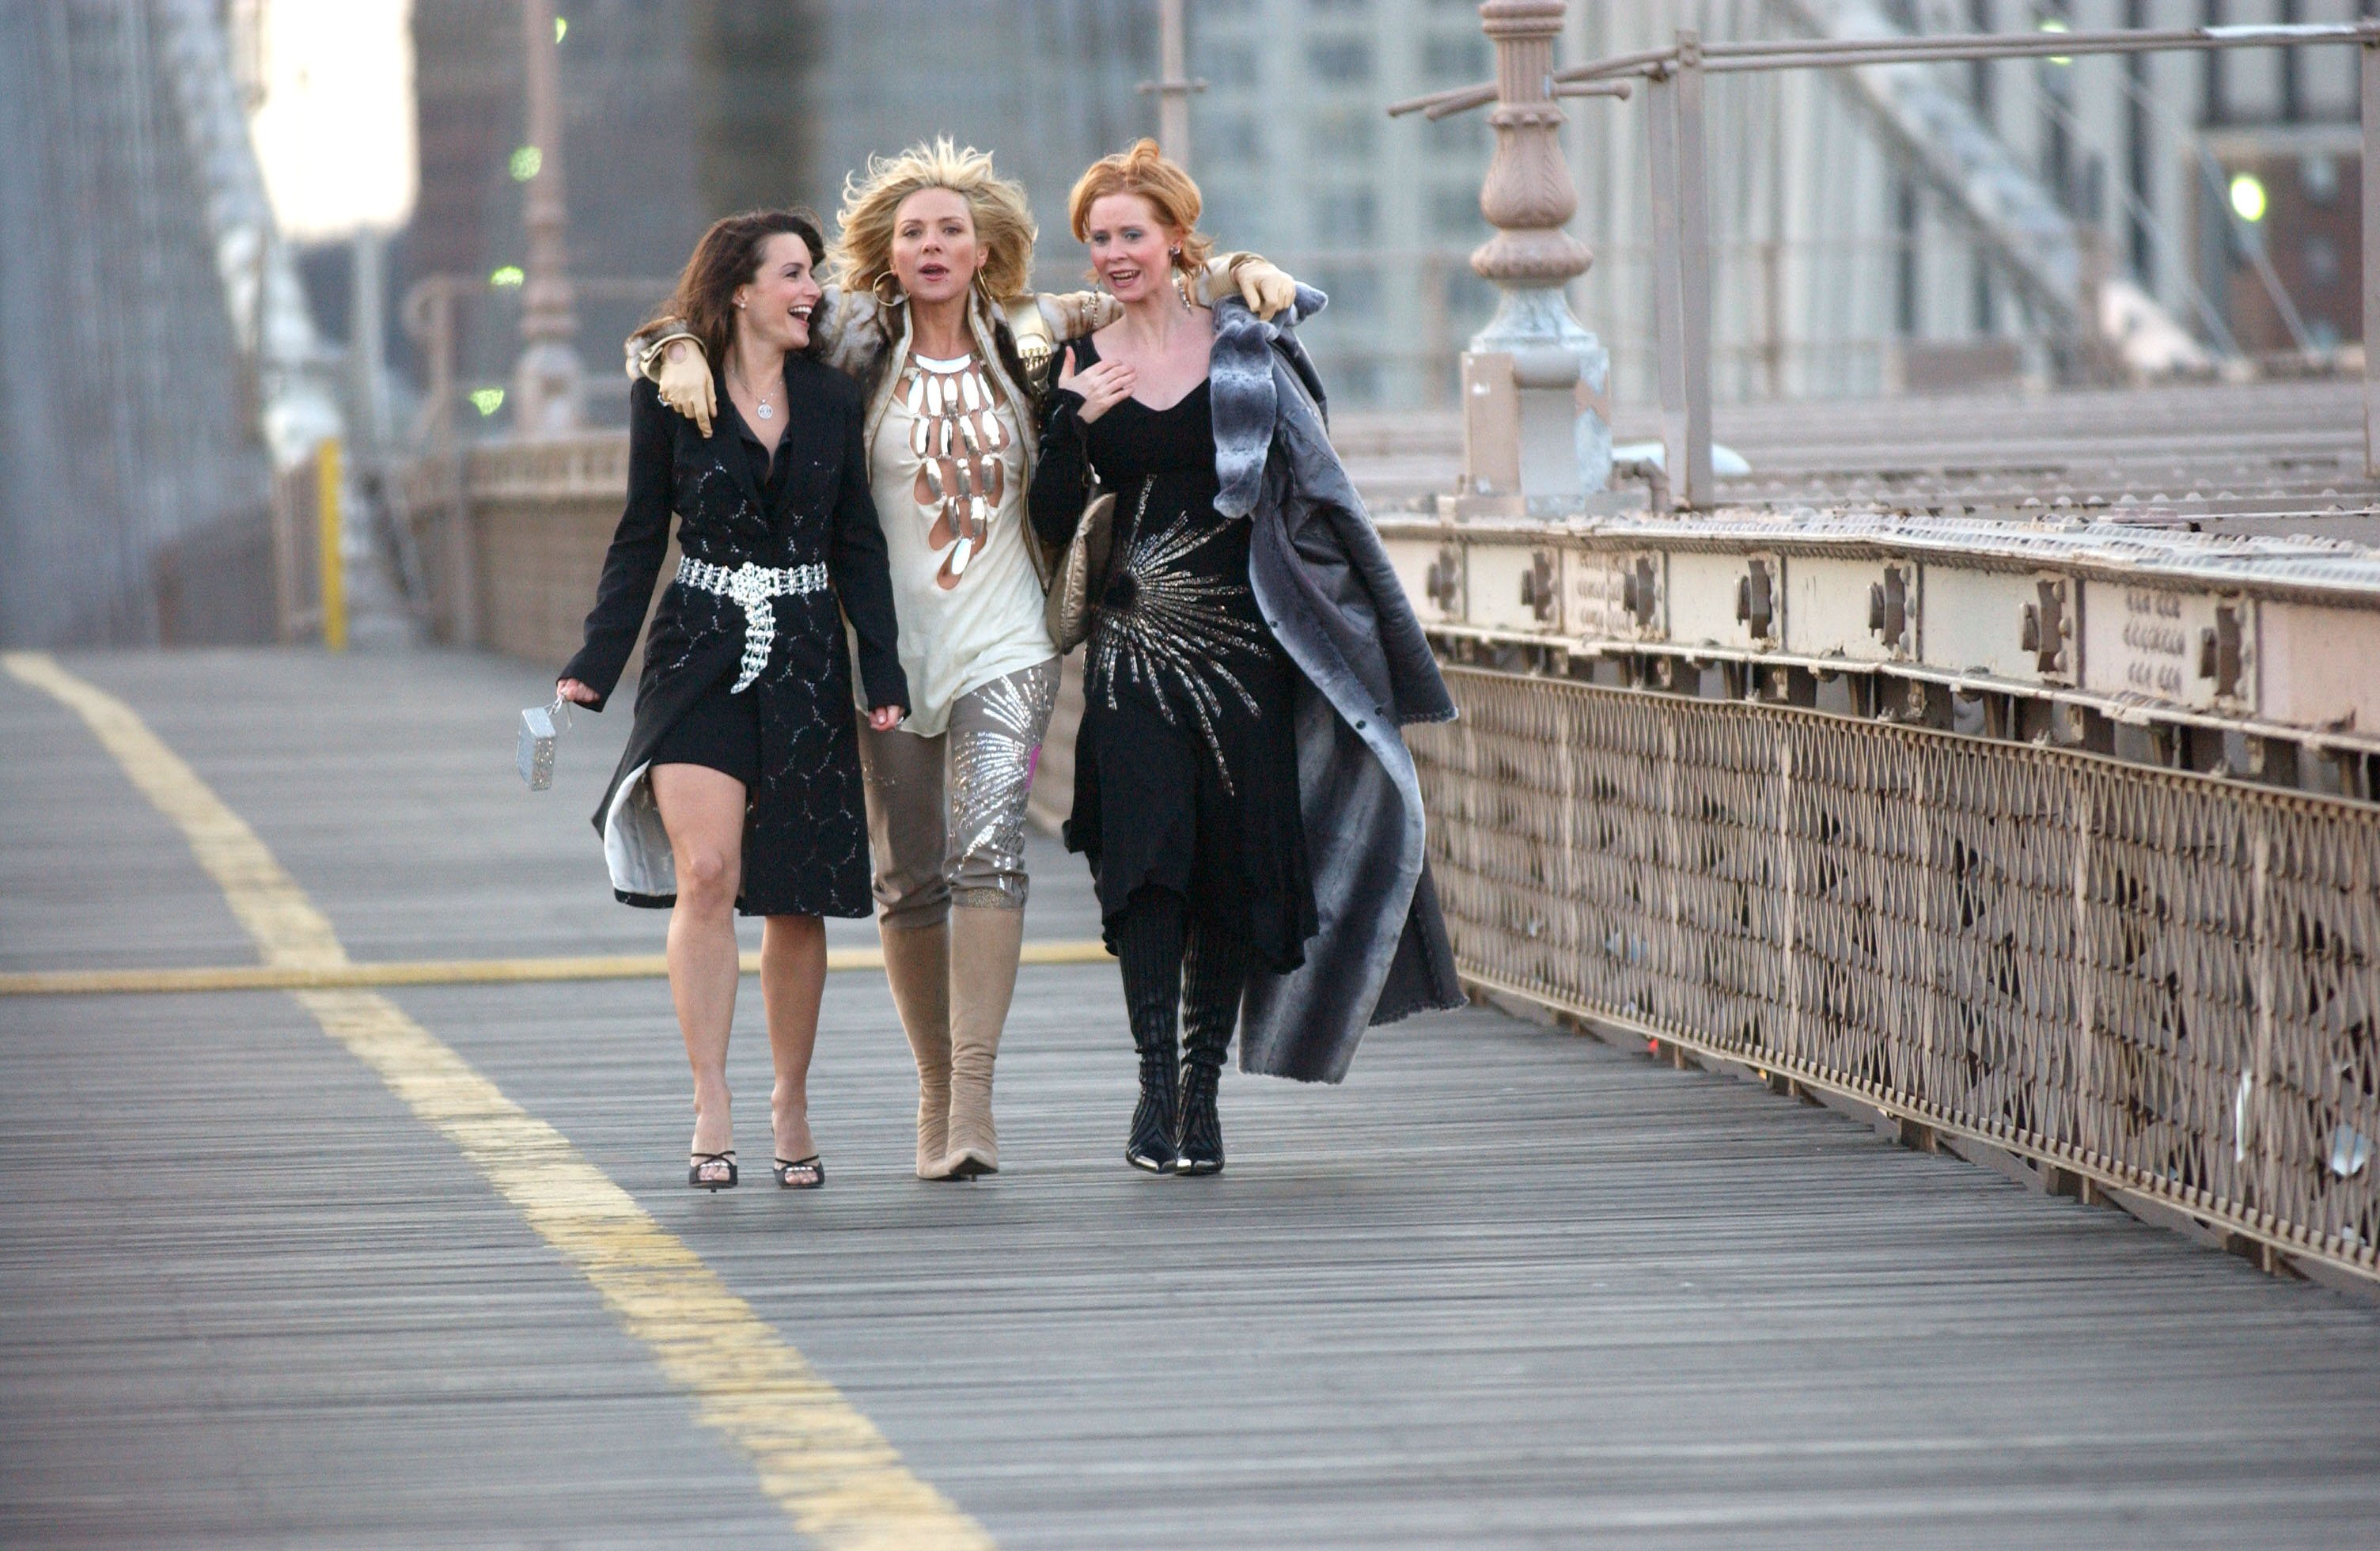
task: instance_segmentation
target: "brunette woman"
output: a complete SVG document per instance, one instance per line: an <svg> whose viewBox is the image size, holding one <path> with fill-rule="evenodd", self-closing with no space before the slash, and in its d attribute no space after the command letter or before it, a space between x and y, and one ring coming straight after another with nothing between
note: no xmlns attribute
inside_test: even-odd
<svg viewBox="0 0 2380 1551"><path fill-rule="evenodd" d="M1035 297L1028 290L1036 231L1022 188L997 176L989 155L940 141L876 161L846 188L833 258L835 282L827 358L856 376L867 399L864 451L888 545L911 713L900 727L861 733L880 933L890 984L919 1073L916 1171L923 1179L964 1179L998 1170L999 1152L990 1100L995 1060L1014 986L1027 891L1023 836L1032 769L1056 693L1059 660L1042 621L1048 559L1030 539L1023 512L1038 439L1030 394L1055 332L1084 327L1104 298ZM712 382L701 353L666 330L630 345L672 403L703 422ZM1215 273L1278 304L1289 299L1288 277L1245 257L1219 261Z"/></svg>
<svg viewBox="0 0 2380 1551"><path fill-rule="evenodd" d="M808 213L770 210L722 219L702 236L668 309L703 340L719 371L726 434L706 439L641 380L631 390L629 492L579 652L564 670L559 694L601 711L634 646L676 515L681 561L652 617L627 746L595 816L618 897L631 904L672 907L667 950L672 992L694 1076L696 1113L688 1183L715 1191L738 1182L724 1063L739 975L734 913L764 917L760 976L775 1074L771 1110L777 1184L809 1189L825 1180L807 1117L807 1084L826 965L822 915L858 916L869 910L862 778L853 715L851 626L870 726L889 730L910 701L899 654L885 543L868 485L859 394L845 377L819 361L810 323L823 294L814 271L824 242Z"/></svg>
<svg viewBox="0 0 2380 1551"><path fill-rule="evenodd" d="M1454 713L1408 601L1326 437L1319 386L1289 326L1324 304L1305 286L1275 325L1230 298L1201 308L1184 280L1205 258L1196 185L1146 139L1091 166L1072 190L1070 222L1123 316L1065 347L1031 494L1032 522L1048 543L1070 539L1096 477L1116 498L1109 566L1096 595L1068 844L1090 859L1109 946L1119 955L1142 1084L1125 1157L1151 1172L1213 1173L1225 1162L1216 1098L1220 1068L1245 1007L1241 1062L1247 1071L1335 1083L1344 1073L1365 1025L1463 1000L1423 860L1419 790L1397 726Z"/></svg>

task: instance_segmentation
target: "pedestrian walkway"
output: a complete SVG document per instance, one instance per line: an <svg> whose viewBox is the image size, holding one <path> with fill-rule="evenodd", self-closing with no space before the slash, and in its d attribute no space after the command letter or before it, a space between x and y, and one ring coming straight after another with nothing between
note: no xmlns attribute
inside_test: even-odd
<svg viewBox="0 0 2380 1551"><path fill-rule="evenodd" d="M812 1094L827 1189L695 1194L683 1185L687 1083L662 980L645 977L0 998L0 1544L1062 1546L2368 1545L2380 1541L2380 1311L1949 1158L1899 1150L1842 1116L1475 1009L1377 1030L1340 1090L1226 1077L1227 1174L1208 1181L1150 1180L1120 1162L1135 1074L1111 964L1028 966L999 1073L1003 1172L969 1186L911 1178L909 1061L879 974L832 975ZM511 771L513 717L547 688L538 671L488 657L286 652L64 657L64 677L0 673L0 974L651 956L663 918L613 904L587 818L625 721L581 716L552 794L527 794ZM1098 923L1078 859L1038 843L1027 939L1077 959ZM767 1050L748 979L733 1063L748 1180L765 1180ZM873 928L842 922L829 941L863 958Z"/></svg>

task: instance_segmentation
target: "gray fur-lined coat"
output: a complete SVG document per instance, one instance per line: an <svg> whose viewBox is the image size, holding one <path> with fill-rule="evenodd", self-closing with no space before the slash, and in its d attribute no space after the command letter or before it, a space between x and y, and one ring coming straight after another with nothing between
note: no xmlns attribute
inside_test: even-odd
<svg viewBox="0 0 2380 1551"><path fill-rule="evenodd" d="M1300 967L1285 975L1257 969L1243 997L1242 1070L1312 1082L1342 1079L1366 1026L1465 1003L1426 860L1426 823L1417 775L1399 729L1407 723L1451 721L1457 713L1404 590L1328 437L1319 382L1293 327L1326 305L1321 294L1300 285L1295 307L1268 324L1231 296L1217 301L1209 380L1222 512L1251 518L1251 588L1267 621L1299 673L1295 721L1301 801L1319 927Z"/></svg>

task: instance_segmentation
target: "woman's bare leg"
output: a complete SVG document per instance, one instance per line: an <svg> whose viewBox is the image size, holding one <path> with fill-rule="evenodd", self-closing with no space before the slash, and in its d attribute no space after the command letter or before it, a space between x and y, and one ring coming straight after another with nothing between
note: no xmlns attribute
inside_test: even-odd
<svg viewBox="0 0 2380 1551"><path fill-rule="evenodd" d="M823 922L816 916L782 915L765 919L759 973L774 1071L771 1110L776 1157L790 1162L808 1160L817 1153L807 1115L807 1077L815 1045L826 965Z"/></svg>
<svg viewBox="0 0 2380 1551"><path fill-rule="evenodd" d="M672 844L678 892L668 930L667 955L672 994L694 1077L696 1119L691 1151L698 1155L724 1151L734 1145L725 1063L739 975L735 921L747 800L744 784L709 767L676 763L653 766L650 774L656 803ZM726 1179L724 1165L707 1168L703 1179Z"/></svg>

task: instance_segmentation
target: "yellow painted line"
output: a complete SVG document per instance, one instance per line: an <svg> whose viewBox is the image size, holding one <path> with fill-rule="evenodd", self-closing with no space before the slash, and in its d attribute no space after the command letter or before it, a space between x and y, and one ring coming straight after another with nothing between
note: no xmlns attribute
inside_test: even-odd
<svg viewBox="0 0 2380 1551"><path fill-rule="evenodd" d="M837 1551L935 1551L991 1546L990 1534L935 1488L910 1472L883 1435L695 1254L591 1164L553 1127L523 1110L461 1057L383 997L368 989L315 989L293 993L328 1033L375 1072L418 1117L451 1139L540 1236L589 1280L628 1331L645 1343L666 1375L691 1393L698 1418L739 1445L753 1459L761 1484L805 1535ZM330 924L241 820L121 702L34 653L0 654L12 675L52 695L81 716L141 791L179 826L271 964L324 967L347 963Z"/></svg>
<svg viewBox="0 0 2380 1551"><path fill-rule="evenodd" d="M222 803L193 771L123 703L61 668L44 653L0 653L0 660L16 678L54 697L80 717L138 789L183 832L200 864L221 888L234 915L262 951L266 965L315 969L346 965L349 961L329 923L245 822Z"/></svg>
<svg viewBox="0 0 2380 1551"><path fill-rule="evenodd" d="M666 961L662 954L413 961L304 966L239 965L0 973L0 996L151 993L366 988L379 987L520 983L667 977ZM1027 964L1077 964L1110 962L1110 955L1099 940L1060 940L1025 944L1020 958ZM827 968L832 972L883 968L881 948L862 947L829 949ZM743 953L740 964L745 974L758 974L758 952Z"/></svg>

